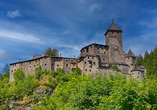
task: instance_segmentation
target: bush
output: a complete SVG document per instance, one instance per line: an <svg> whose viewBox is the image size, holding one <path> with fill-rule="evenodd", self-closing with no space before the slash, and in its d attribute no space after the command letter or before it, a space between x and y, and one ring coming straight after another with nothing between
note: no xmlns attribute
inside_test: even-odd
<svg viewBox="0 0 157 110"><path fill-rule="evenodd" d="M21 69L17 69L17 70L14 74L14 78L16 82L17 82L24 79L24 73Z"/></svg>

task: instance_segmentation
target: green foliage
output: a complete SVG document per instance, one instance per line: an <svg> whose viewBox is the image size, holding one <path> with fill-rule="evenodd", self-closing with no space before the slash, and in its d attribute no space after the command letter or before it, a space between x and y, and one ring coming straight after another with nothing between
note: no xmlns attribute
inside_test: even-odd
<svg viewBox="0 0 157 110"><path fill-rule="evenodd" d="M78 73L76 74L80 75L82 74L82 70L80 68L76 68L74 71L74 73Z"/></svg>
<svg viewBox="0 0 157 110"><path fill-rule="evenodd" d="M57 49L53 49L49 48L44 52L45 55L52 56L60 56L58 54L58 50Z"/></svg>
<svg viewBox="0 0 157 110"><path fill-rule="evenodd" d="M43 73L43 71L41 65L39 63L39 67L35 68L35 77L36 79L40 79Z"/></svg>
<svg viewBox="0 0 157 110"><path fill-rule="evenodd" d="M143 58L141 54L140 53L138 57L137 55L137 59L136 66L141 66L143 63Z"/></svg>
<svg viewBox="0 0 157 110"><path fill-rule="evenodd" d="M112 64L112 68L118 71L120 71L116 63L113 65Z"/></svg>
<svg viewBox="0 0 157 110"><path fill-rule="evenodd" d="M24 79L24 72L20 69L16 69L18 70L14 73L14 77L15 81L19 81Z"/></svg>

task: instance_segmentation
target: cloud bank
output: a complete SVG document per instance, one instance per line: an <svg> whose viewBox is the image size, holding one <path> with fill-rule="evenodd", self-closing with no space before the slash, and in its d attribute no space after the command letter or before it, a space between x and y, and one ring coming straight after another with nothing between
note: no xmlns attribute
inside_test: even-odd
<svg viewBox="0 0 157 110"><path fill-rule="evenodd" d="M8 11L7 13L7 17L15 18L16 17L21 17L22 16L20 12L18 11L20 10L16 10L14 11Z"/></svg>

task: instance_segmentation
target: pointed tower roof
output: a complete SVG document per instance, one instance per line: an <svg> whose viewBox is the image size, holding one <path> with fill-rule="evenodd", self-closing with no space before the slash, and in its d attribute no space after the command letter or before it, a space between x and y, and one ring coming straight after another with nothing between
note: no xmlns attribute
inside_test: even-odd
<svg viewBox="0 0 157 110"><path fill-rule="evenodd" d="M129 49L128 55L127 53L126 57L135 57L134 53L130 50Z"/></svg>
<svg viewBox="0 0 157 110"><path fill-rule="evenodd" d="M105 34L106 35L108 31L117 31L115 32L119 31L117 32L122 32L122 31L113 21L112 23L108 29Z"/></svg>

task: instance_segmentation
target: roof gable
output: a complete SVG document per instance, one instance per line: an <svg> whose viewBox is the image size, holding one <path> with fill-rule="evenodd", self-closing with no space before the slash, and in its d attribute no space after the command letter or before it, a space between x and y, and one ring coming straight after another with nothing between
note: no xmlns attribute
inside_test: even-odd
<svg viewBox="0 0 157 110"><path fill-rule="evenodd" d="M109 30L118 31L122 31L113 21L112 23L108 29Z"/></svg>
<svg viewBox="0 0 157 110"><path fill-rule="evenodd" d="M127 53L126 57L135 57L134 53L130 50L129 49L128 55Z"/></svg>

